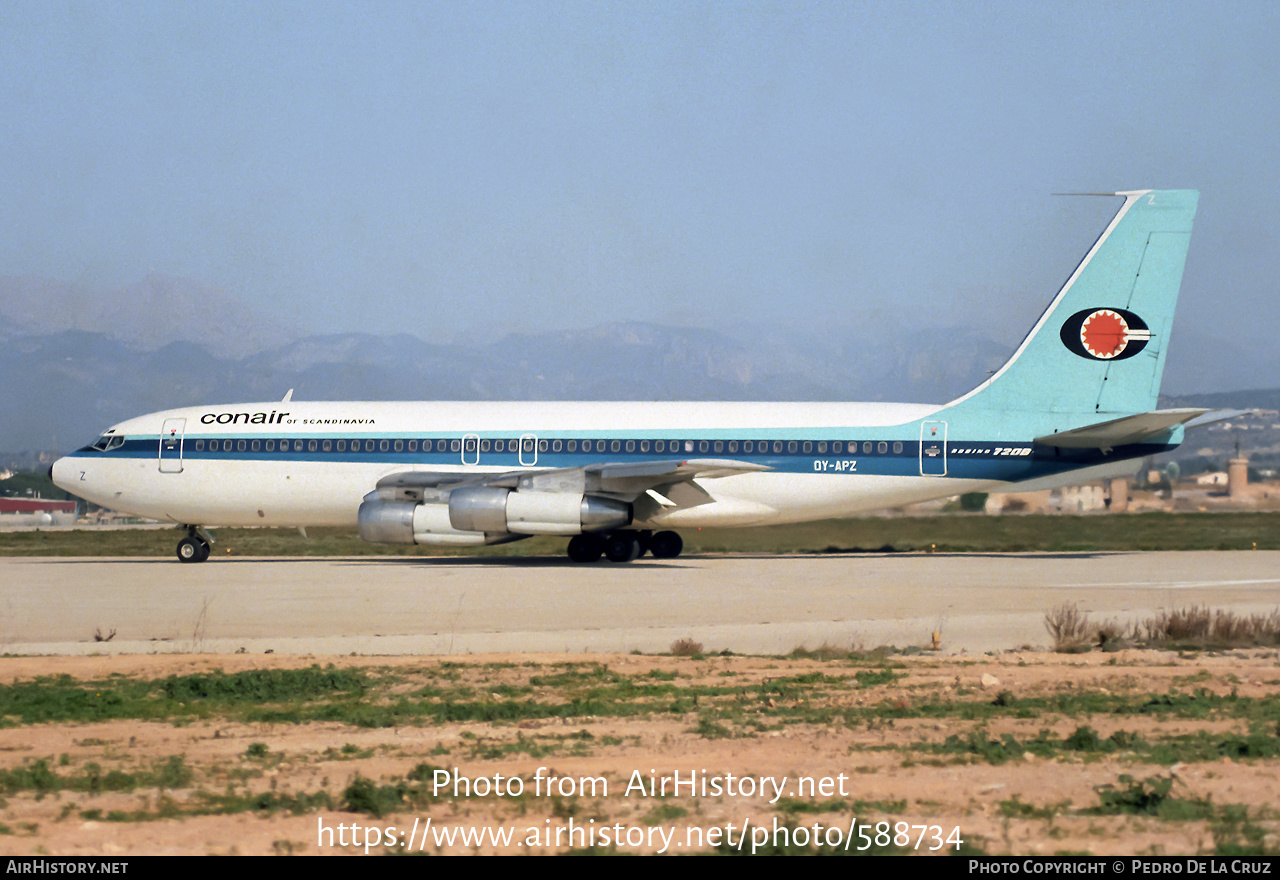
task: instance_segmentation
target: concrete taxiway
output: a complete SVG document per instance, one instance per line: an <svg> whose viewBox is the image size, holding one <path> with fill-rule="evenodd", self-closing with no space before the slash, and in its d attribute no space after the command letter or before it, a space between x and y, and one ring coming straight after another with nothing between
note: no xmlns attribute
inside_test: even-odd
<svg viewBox="0 0 1280 880"><path fill-rule="evenodd" d="M799 646L927 645L933 631L941 632L943 650L979 652L1049 644L1043 615L1063 602L1076 602L1095 617L1128 621L1164 608L1204 605L1243 613L1268 612L1280 605L1280 551L1029 554L876 554L797 556L716 556L579 565L553 558L237 558L186 566L170 560L0 558L0 651L21 654L53 654L270 651L293 654L456 654L497 652L666 651L675 639L692 638L710 651L786 653Z"/></svg>

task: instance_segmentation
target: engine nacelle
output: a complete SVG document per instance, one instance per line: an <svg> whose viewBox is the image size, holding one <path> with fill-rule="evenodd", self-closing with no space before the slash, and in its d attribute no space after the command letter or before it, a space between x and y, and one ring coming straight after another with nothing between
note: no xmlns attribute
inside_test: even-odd
<svg viewBox="0 0 1280 880"><path fill-rule="evenodd" d="M560 492L532 491L514 491L497 487L466 487L453 490L449 496L448 507L450 523L456 530L490 532L503 531L527 535L576 535L585 532L624 527L632 521L631 505L621 501L602 497Z"/></svg>
<svg viewBox="0 0 1280 880"><path fill-rule="evenodd" d="M630 504L610 498L559 492L517 491L496 487L467 487L452 490L446 502L389 501L371 492L360 506L358 516L360 534L363 540L378 543L422 544L488 544L505 542L529 535L571 535L625 527L631 523L632 511Z"/></svg>
<svg viewBox="0 0 1280 880"><path fill-rule="evenodd" d="M385 501L375 492L367 496L360 506L358 513L359 532L362 539L374 543L450 545L475 545L500 543L517 538L504 530L495 533L456 530L450 524L447 506L441 503L423 504L411 501Z"/></svg>

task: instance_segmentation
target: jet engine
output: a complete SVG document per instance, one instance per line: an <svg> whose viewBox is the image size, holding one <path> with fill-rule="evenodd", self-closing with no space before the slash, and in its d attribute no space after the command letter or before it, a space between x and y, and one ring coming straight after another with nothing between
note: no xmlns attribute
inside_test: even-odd
<svg viewBox="0 0 1280 880"><path fill-rule="evenodd" d="M625 527L632 521L631 505L605 497L562 492L516 491L499 487L479 486L454 489L443 500L426 502L387 500L376 491L366 496L357 513L362 540L378 543L428 544L490 544L513 540L530 535L573 535Z"/></svg>

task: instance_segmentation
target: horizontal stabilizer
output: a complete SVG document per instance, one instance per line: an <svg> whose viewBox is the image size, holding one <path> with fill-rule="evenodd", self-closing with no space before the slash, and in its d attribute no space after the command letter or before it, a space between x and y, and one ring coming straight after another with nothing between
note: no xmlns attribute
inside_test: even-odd
<svg viewBox="0 0 1280 880"><path fill-rule="evenodd" d="M1071 430L1038 437L1032 442L1042 445L1066 448L1095 448L1108 449L1141 442L1181 425L1191 423L1211 411L1206 409L1187 408L1185 409L1159 410L1102 422Z"/></svg>
<svg viewBox="0 0 1280 880"><path fill-rule="evenodd" d="M1233 419L1243 415L1256 414L1258 410L1244 410L1235 409L1231 410L1220 410L1210 411L1186 423L1184 427L1191 428L1197 427L1229 419Z"/></svg>

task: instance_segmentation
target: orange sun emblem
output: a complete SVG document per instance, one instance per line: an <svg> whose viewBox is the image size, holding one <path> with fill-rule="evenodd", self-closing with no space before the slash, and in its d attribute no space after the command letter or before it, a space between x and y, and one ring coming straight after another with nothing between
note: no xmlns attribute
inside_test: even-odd
<svg viewBox="0 0 1280 880"><path fill-rule="evenodd" d="M1092 313L1084 320L1080 330L1080 339L1083 346L1094 357L1102 359L1112 359L1124 351L1129 339L1130 327L1122 316L1109 309L1101 309Z"/></svg>

